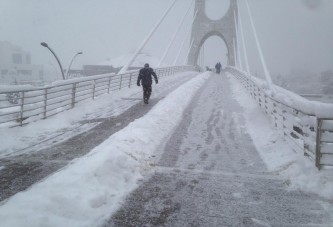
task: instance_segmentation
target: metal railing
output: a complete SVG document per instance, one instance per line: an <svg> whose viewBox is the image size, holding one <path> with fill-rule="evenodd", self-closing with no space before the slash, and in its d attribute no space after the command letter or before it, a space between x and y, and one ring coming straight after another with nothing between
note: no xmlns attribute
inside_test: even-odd
<svg viewBox="0 0 333 227"><path fill-rule="evenodd" d="M316 105L317 102L307 100L296 94L276 86L274 87L286 95L290 95L289 100L294 100L291 102L286 101L282 98L279 98L274 95L271 95L270 91L266 89L265 82L257 78L247 76L244 72L232 67L228 67L227 70L238 79L256 101L260 107L270 118L276 128L283 134L287 141L295 151L301 151L315 162L316 167L319 169L323 166L333 166L333 111L328 114L328 117L323 118L314 111L315 108L304 108L304 106L310 107ZM329 110L333 110L333 104L325 104Z"/></svg>
<svg viewBox="0 0 333 227"><path fill-rule="evenodd" d="M93 100L98 96L122 89L126 87L130 88L134 84L136 84L138 69L121 74L109 74L99 75L54 82L52 86L41 87L23 86L4 88L0 89L0 124L3 127L7 127L22 126L30 122L46 118L75 107L76 104L87 100ZM174 66L154 69L159 78L174 74L180 72L189 71L193 70L198 72L198 68L194 66Z"/></svg>
<svg viewBox="0 0 333 227"><path fill-rule="evenodd" d="M317 127L316 148L316 165L319 169L323 165L333 165L333 119L331 118L317 118Z"/></svg>

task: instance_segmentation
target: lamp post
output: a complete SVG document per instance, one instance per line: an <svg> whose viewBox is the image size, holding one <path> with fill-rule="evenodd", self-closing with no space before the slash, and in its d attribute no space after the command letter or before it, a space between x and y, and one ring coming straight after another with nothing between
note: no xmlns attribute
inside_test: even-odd
<svg viewBox="0 0 333 227"><path fill-rule="evenodd" d="M68 80L69 72L70 68L76 56L80 54L83 54L83 52L79 52L75 53L71 59L71 60L67 69L66 73L66 77Z"/></svg>
<svg viewBox="0 0 333 227"><path fill-rule="evenodd" d="M41 42L41 45L49 49L56 59L60 67L63 79L64 81L65 79L64 72L61 64L58 58L54 52L48 45L47 43L43 42Z"/></svg>

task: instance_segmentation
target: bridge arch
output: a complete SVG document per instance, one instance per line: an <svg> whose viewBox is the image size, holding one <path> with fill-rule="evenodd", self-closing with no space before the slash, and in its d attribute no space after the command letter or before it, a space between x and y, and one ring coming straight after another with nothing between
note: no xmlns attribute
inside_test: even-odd
<svg viewBox="0 0 333 227"><path fill-rule="evenodd" d="M230 52L226 41L226 40L222 33L218 31L211 31L205 35L201 40L197 49L195 50L196 52L195 54L196 58L194 59L195 65L198 65L198 63L200 51L205 42L210 38L216 36L220 38L222 42L224 42L226 46L228 55L228 57ZM221 61L222 55L221 58L215 60L217 61ZM227 65L227 62L224 62L223 65Z"/></svg>
<svg viewBox="0 0 333 227"><path fill-rule="evenodd" d="M197 65L200 51L201 47L206 40L210 37L214 35L220 36L226 44L228 52L228 63L224 62L223 65L229 64L230 65L235 66L235 58L234 47L236 40L236 33L234 17L234 11L237 19L238 12L237 1L235 0L230 0L230 4L229 8L227 12L221 19L217 20L212 20L207 17L205 10L205 0L196 0L195 7L195 12L197 12L197 15L194 20L192 26L192 30L191 37L193 42L190 48L187 64L192 65Z"/></svg>

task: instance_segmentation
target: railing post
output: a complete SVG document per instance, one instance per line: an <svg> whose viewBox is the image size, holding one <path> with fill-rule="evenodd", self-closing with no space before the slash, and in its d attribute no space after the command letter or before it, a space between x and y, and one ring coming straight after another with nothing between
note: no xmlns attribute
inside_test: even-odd
<svg viewBox="0 0 333 227"><path fill-rule="evenodd" d="M129 89L131 85L132 73L130 73L129 85Z"/></svg>
<svg viewBox="0 0 333 227"><path fill-rule="evenodd" d="M319 171L320 169L320 160L321 156L320 152L321 130L322 123L322 119L318 118L317 117L317 122L316 139L316 167L317 167Z"/></svg>
<svg viewBox="0 0 333 227"><path fill-rule="evenodd" d="M121 79L120 77L119 91L120 89L121 91L122 82L123 74L120 74Z"/></svg>
<svg viewBox="0 0 333 227"><path fill-rule="evenodd" d="M72 92L72 107L73 109L75 105L75 101L76 87L76 83L73 83Z"/></svg>
<svg viewBox="0 0 333 227"><path fill-rule="evenodd" d="M23 118L24 104L24 99L25 93L23 90L21 100L20 115L20 125L22 128L23 124Z"/></svg>
<svg viewBox="0 0 333 227"><path fill-rule="evenodd" d="M111 84L112 76L109 77L108 90L108 95L110 92L110 88Z"/></svg>
<svg viewBox="0 0 333 227"><path fill-rule="evenodd" d="M93 86L92 90L93 89L92 94L92 98L94 101L95 95L95 86L96 88L95 84L95 80L93 80Z"/></svg>
<svg viewBox="0 0 333 227"><path fill-rule="evenodd" d="M43 112L44 117L42 118L46 119L47 104L47 89L48 88L44 89L44 114Z"/></svg>

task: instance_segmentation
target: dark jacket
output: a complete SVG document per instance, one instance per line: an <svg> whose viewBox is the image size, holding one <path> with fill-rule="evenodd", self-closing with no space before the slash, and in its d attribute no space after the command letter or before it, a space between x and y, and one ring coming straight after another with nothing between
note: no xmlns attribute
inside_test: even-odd
<svg viewBox="0 0 333 227"><path fill-rule="evenodd" d="M152 68L147 67L140 69L137 81L137 85L140 86L140 81L142 85L151 85L152 83L152 77L153 75L156 83L156 84L158 83L158 79L156 74L153 70Z"/></svg>

